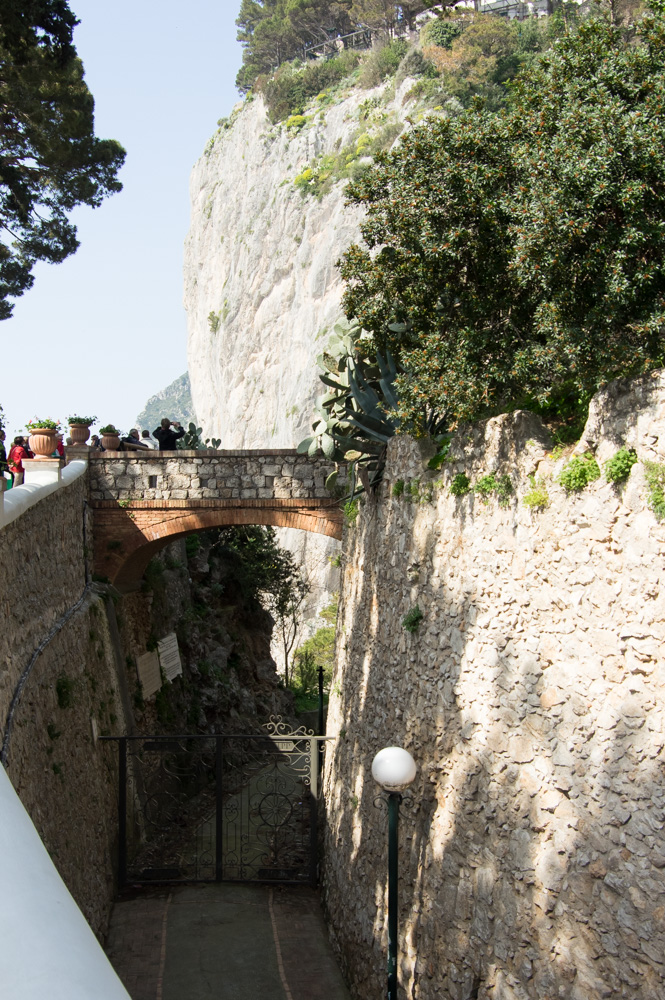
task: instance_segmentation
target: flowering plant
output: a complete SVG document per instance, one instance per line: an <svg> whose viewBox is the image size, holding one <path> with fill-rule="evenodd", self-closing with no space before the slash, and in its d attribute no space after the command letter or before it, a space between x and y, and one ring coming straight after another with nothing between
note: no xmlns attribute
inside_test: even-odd
<svg viewBox="0 0 665 1000"><path fill-rule="evenodd" d="M91 425L97 420L96 416L70 416L67 421L69 425L84 425L89 427Z"/></svg>
<svg viewBox="0 0 665 1000"><path fill-rule="evenodd" d="M100 428L100 434L115 435L119 435L121 434L120 430L116 428L112 423Z"/></svg>
<svg viewBox="0 0 665 1000"><path fill-rule="evenodd" d="M40 429L59 430L61 422L50 419L40 419L35 417L30 421L28 421L26 425L29 431L39 430Z"/></svg>

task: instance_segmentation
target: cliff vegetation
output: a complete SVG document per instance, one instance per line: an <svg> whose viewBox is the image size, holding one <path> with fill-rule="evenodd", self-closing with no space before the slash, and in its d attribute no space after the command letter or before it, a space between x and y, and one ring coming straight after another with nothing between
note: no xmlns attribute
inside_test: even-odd
<svg viewBox="0 0 665 1000"><path fill-rule="evenodd" d="M357 175L347 189L348 202L365 210L360 241L348 248L341 261L345 313L364 329L362 357L389 353L396 363L392 427L426 431L428 416L434 410L447 428L521 406L561 423L571 436L579 436L590 397L615 378L639 376L665 363L663 331L665 283L660 251L664 203L663 94L665 83L665 13L655 2L634 25L622 24L602 8L575 26L568 26L547 50L536 55L540 35L520 51L485 64L483 101L478 99L478 72L484 63L462 58L460 48L486 31L488 23L477 17L446 48L436 44L422 48L438 68L445 86L464 97L459 113L429 114ZM517 29L497 20L496 36ZM433 33L451 28L451 22L433 22ZM556 17L548 30L532 25L527 32L556 30ZM509 65L519 70L510 83Z"/></svg>
<svg viewBox="0 0 665 1000"><path fill-rule="evenodd" d="M264 0L260 3L255 0L242 0L237 20L239 41L244 45L243 65L237 76L237 86L242 93L249 90L261 74L269 74L286 61L307 55L308 49L363 30L372 29L393 33L400 29L414 30L417 14L442 5L413 0L398 4L376 0Z"/></svg>

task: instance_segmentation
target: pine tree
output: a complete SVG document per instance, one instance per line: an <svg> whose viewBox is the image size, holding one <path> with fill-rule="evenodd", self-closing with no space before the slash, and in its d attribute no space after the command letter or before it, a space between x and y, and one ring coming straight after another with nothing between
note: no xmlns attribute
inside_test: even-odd
<svg viewBox="0 0 665 1000"><path fill-rule="evenodd" d="M0 226L0 320L11 316L13 305L7 300L22 295L33 283L32 269L37 261L60 262L77 249L76 229L67 215L79 203L97 207L106 196L122 189L116 175L126 156L121 146L113 140L100 140L94 136L94 100L85 83L83 69L72 42L72 33L77 20L64 0L3 0L0 16Z"/></svg>

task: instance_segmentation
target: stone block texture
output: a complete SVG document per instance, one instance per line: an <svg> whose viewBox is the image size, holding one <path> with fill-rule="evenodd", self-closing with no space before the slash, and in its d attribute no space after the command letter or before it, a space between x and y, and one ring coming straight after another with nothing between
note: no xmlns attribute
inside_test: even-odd
<svg viewBox="0 0 665 1000"><path fill-rule="evenodd" d="M158 500L198 498L194 493L203 487L220 497L229 496L240 499L256 498L258 489L266 489L266 477L278 477L281 497L330 499L324 481L335 466L324 458L305 459L292 449L258 451L235 451L203 453L183 451L141 454L115 453L108 452L90 456L89 487L91 500L118 500L122 491L127 491L127 498L134 500Z"/></svg>
<svg viewBox="0 0 665 1000"><path fill-rule="evenodd" d="M640 458L623 487L600 479L578 494L567 494L555 479L569 455L553 460L545 431L531 414L510 414L457 432L442 472L429 473L417 442L396 438L389 445L386 479L376 500L363 505L355 526L346 530L337 650L328 725L333 742L326 762L324 894L335 943L357 1000L377 1000L385 994L387 824L370 771L373 755L385 745L403 745L415 757L419 772L401 807L399 996L411 1000L598 1000L609 997L642 1000L665 997L665 573L665 529L649 508L643 461L665 462L665 377L659 373L631 385L611 386L595 399L580 451L593 447L603 462L626 442ZM448 492L452 476L463 470L472 481L490 472L511 477L514 493L504 508L474 492L458 499ZM539 512L523 504L531 474L542 476L551 502ZM402 628L402 618L417 604L424 615L413 634ZM410 489L395 497L391 489L399 479Z"/></svg>
<svg viewBox="0 0 665 1000"><path fill-rule="evenodd" d="M67 886L96 933L104 935L114 890L112 863L116 853L117 823L116 764L111 748L93 738L93 723L98 731L126 731L131 709L122 693L122 663L117 663L112 636L113 613L92 586L86 588L86 558L92 547L91 528L85 506L87 480L83 477L51 494L0 531L1 592L4 627L0 631L0 730L5 738L10 706L14 703L7 759L8 774ZM81 601L80 607L58 631L58 623Z"/></svg>

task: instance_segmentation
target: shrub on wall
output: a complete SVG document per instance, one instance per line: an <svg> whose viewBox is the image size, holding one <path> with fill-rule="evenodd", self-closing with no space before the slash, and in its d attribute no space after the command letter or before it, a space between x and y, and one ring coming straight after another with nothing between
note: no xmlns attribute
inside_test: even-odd
<svg viewBox="0 0 665 1000"><path fill-rule="evenodd" d="M299 67L292 63L284 64L270 77L259 77L255 84L256 88L262 92L267 104L269 118L273 124L282 121L294 114L302 114L308 101L315 97L328 88L335 86L352 73L362 58L359 53L348 50L336 57L323 62L310 63L303 68Z"/></svg>
<svg viewBox="0 0 665 1000"><path fill-rule="evenodd" d="M531 488L522 498L523 504L529 508L534 509L544 509L549 506L550 500L548 492L544 480L532 474L529 478Z"/></svg>
<svg viewBox="0 0 665 1000"><path fill-rule="evenodd" d="M463 496L470 492L471 488L471 484L469 479L464 473L460 473L455 475L449 488L449 493L457 497Z"/></svg>
<svg viewBox="0 0 665 1000"><path fill-rule="evenodd" d="M358 82L363 88L370 89L379 85L388 77L395 75L401 62L408 50L408 44L402 40L393 40L384 46L374 48L364 60Z"/></svg>
<svg viewBox="0 0 665 1000"><path fill-rule="evenodd" d="M649 506L658 521L665 519L665 463L644 462L645 476L648 488L648 500Z"/></svg>
<svg viewBox="0 0 665 1000"><path fill-rule="evenodd" d="M608 482L620 483L624 481L629 477L632 466L637 462L637 456L634 450L630 450L623 448L618 451L612 458L605 463L605 476Z"/></svg>
<svg viewBox="0 0 665 1000"><path fill-rule="evenodd" d="M424 617L424 615L417 603L409 610L402 620L402 627L407 631L411 633L416 632Z"/></svg>
<svg viewBox="0 0 665 1000"><path fill-rule="evenodd" d="M558 478L559 483L569 492L577 492L582 490L590 483L600 478L600 469L596 460L591 454L586 453L582 456L574 456L561 471Z"/></svg>

